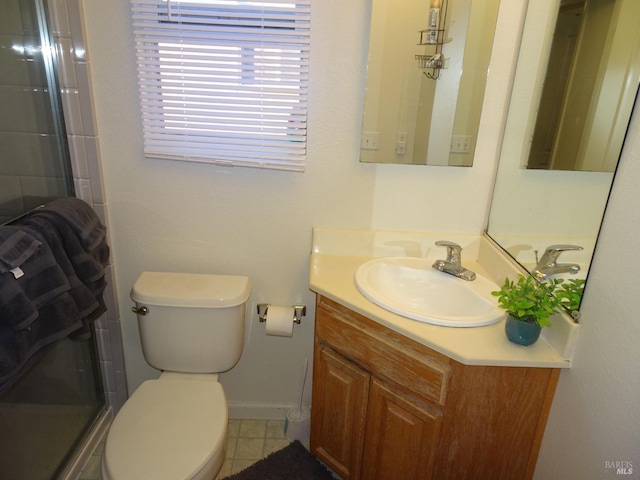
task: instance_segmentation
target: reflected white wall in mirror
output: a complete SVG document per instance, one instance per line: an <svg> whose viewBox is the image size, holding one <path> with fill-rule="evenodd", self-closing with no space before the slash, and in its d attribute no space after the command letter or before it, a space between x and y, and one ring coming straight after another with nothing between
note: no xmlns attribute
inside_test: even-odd
<svg viewBox="0 0 640 480"><path fill-rule="evenodd" d="M373 0L372 9L361 156L361 162L431 165L472 166L473 158L500 0L454 0L440 1L443 18L446 10L444 41L442 52L445 59L444 65L437 80L430 79L426 74L430 69L422 69L414 56L434 54L434 45L420 45L420 32L426 28L431 0Z"/></svg>
<svg viewBox="0 0 640 480"><path fill-rule="evenodd" d="M560 262L581 264L582 269L578 276L583 278L587 275L615 172L532 170L526 167L537 103L544 79L554 29L560 5L560 0L529 2L502 149L496 180L487 233L530 272L548 245L560 243L575 244L585 247L583 251L566 252L561 255ZM637 61L634 67L618 73L626 76L633 98L637 94L639 79ZM625 132L632 112L619 109L616 117L607 119L607 129L617 122ZM625 46L638 58L639 46L637 41ZM636 32L640 32L640 15L632 17ZM638 0L610 0L619 8L622 4Z"/></svg>

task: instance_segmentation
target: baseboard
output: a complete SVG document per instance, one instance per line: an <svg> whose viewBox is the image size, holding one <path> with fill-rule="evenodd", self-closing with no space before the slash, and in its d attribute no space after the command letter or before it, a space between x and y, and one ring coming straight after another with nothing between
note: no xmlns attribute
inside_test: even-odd
<svg viewBox="0 0 640 480"><path fill-rule="evenodd" d="M295 405L289 404L285 405L279 404L261 404L255 403L229 402L229 418L236 419L254 419L277 420L285 420L288 412L290 409L295 408Z"/></svg>

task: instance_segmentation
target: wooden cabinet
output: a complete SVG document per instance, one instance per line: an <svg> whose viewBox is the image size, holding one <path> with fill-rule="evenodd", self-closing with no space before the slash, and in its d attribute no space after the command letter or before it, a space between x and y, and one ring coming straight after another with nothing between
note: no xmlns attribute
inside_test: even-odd
<svg viewBox="0 0 640 480"><path fill-rule="evenodd" d="M433 469L435 452L439 435L441 419L441 412L414 397L402 395L380 380L372 378L367 412L365 437L371 441L364 441L364 452L362 464L362 478L371 479L416 479L429 478Z"/></svg>
<svg viewBox="0 0 640 480"><path fill-rule="evenodd" d="M486 478L512 480L531 478L558 376L560 370L544 368L466 366L409 339L320 295L317 306L311 429L311 451L344 479L386 480Z"/></svg>
<svg viewBox="0 0 640 480"><path fill-rule="evenodd" d="M312 412L313 421L316 438L323 439L315 444L317 454L332 466L333 470L344 478L359 478L362 455L364 430L369 386L369 375L360 368L316 343L314 354L314 386L312 407L317 406Z"/></svg>

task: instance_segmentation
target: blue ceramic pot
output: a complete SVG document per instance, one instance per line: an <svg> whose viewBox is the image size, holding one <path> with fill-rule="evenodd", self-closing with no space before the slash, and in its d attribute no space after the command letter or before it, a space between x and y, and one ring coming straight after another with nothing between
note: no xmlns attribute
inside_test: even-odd
<svg viewBox="0 0 640 480"><path fill-rule="evenodd" d="M541 328L539 324L535 323L526 323L518 320L509 315L508 314L505 325L505 330L507 338L511 341L518 344L526 346L533 344L538 340L541 332Z"/></svg>

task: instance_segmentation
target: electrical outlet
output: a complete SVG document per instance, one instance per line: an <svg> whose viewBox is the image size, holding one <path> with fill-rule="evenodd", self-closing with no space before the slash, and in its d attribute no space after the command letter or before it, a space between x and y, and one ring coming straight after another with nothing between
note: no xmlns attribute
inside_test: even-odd
<svg viewBox="0 0 640 480"><path fill-rule="evenodd" d="M408 136L406 132L398 132L396 144L396 154L399 155L405 155L406 153L407 140Z"/></svg>
<svg viewBox="0 0 640 480"><path fill-rule="evenodd" d="M362 133L361 149L366 150L379 150L379 137L381 133L377 132L366 131Z"/></svg>
<svg viewBox="0 0 640 480"><path fill-rule="evenodd" d="M450 149L450 153L470 153L471 136L465 135L453 135L451 141Z"/></svg>

